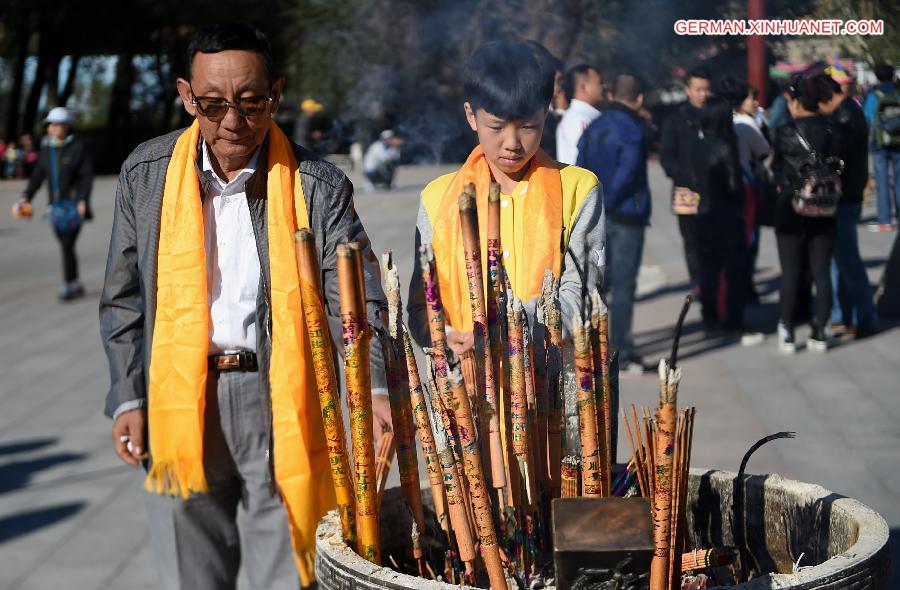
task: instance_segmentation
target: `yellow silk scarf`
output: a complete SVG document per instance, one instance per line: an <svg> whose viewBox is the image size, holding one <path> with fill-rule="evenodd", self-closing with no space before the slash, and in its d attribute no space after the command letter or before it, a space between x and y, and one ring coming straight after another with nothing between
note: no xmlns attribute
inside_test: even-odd
<svg viewBox="0 0 900 590"><path fill-rule="evenodd" d="M188 498L192 493L208 492L203 463L203 440L209 325L202 204L196 166L200 127L196 122L178 138L167 170L162 207L159 242L157 304L151 355L148 413L152 463L145 485L149 491ZM328 454L315 385L309 341L304 318L294 250L294 231L309 224L298 166L288 139L274 122L268 132L267 226L271 289L272 345L269 374L273 432L275 478L286 509L298 571L304 587L312 581L316 525L325 512L337 504L328 470Z"/></svg>
<svg viewBox="0 0 900 590"><path fill-rule="evenodd" d="M474 183L476 187L477 204L483 276L487 277L487 213L489 186L493 178L481 146L477 146L450 183L446 191L437 199L423 201L432 226L432 242L444 309L451 326L458 331L469 332L473 327L462 237L459 218L458 198L467 184ZM530 162L528 171L522 181L528 181L525 226L529 229L523 238L525 262L525 276L515 276L515 268L506 268L509 284L522 286L514 294L523 301L540 295L545 270L550 268L558 278L561 270L561 248L563 224L563 202L560 172L557 164L540 149Z"/></svg>

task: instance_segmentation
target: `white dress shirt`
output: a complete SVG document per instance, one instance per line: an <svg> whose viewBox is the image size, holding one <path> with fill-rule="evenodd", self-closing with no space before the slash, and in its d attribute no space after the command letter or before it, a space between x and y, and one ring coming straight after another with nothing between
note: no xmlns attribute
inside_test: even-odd
<svg viewBox="0 0 900 590"><path fill-rule="evenodd" d="M257 300L260 277L260 265L254 231L244 186L256 169L259 149L253 156L245 168L230 182L219 177L212 167L206 142L202 144L202 170L210 181L203 203L207 265L207 288L210 313L209 353L214 354L229 350L256 350L256 322Z"/></svg>
<svg viewBox="0 0 900 590"><path fill-rule="evenodd" d="M556 132L557 148L557 158L559 162L572 165L576 164L578 153L578 143L584 130L601 114L599 110L587 103L578 99L573 99L559 123Z"/></svg>

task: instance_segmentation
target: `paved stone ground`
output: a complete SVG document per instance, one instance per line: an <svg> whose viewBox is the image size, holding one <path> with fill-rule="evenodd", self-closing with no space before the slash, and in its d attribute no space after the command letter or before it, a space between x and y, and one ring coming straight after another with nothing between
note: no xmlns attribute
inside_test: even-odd
<svg viewBox="0 0 900 590"><path fill-rule="evenodd" d="M97 220L86 227L78 246L88 297L78 302L60 305L55 298L60 272L59 252L45 222L13 222L6 213L23 183L0 183L0 409L0 590L54 588L143 590L157 587L140 495L142 476L118 462L111 450L109 421L100 414L108 379L97 327L97 305L110 229L115 178L98 178L94 198ZM797 431L797 439L772 443L754 455L748 470L755 473L776 472L790 478L819 483L839 493L858 498L882 513L892 527L895 557L900 538L900 330L888 330L869 340L840 346L825 356L802 352L791 359L779 355L775 348L777 261L771 231L764 232L758 283L767 291L761 306L752 310L753 323L769 334L765 345L754 349L702 338L698 308L690 313L683 350L684 370L680 402L698 406L694 465L736 470L744 450L758 438L783 429ZM650 360L665 354L686 284L680 237L667 207L668 182L654 163L650 173L656 207L644 257L635 327L640 351ZM392 247L405 285L411 266L417 195L423 184L447 168L401 168L397 191L358 194L357 206L379 252ZM862 248L874 281L879 275L894 236L861 233ZM654 376L622 380L623 403L652 404L657 393Z"/></svg>

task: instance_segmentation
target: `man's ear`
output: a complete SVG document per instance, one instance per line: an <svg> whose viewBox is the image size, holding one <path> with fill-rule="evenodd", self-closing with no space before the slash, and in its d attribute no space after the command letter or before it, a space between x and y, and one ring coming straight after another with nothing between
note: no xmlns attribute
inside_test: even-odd
<svg viewBox="0 0 900 590"><path fill-rule="evenodd" d="M642 108L644 99L644 97L643 93L640 93L636 99L636 102L638 109Z"/></svg>
<svg viewBox="0 0 900 590"><path fill-rule="evenodd" d="M182 100L186 112L193 117L197 117L197 112L196 108L192 103L192 95L189 81L183 78L178 78L176 83L178 92Z"/></svg>
<svg viewBox="0 0 900 590"><path fill-rule="evenodd" d="M275 82L272 86L272 91L271 91L273 100L272 103L272 113L277 112L282 97L285 84L285 78L281 77L275 81Z"/></svg>
<svg viewBox="0 0 900 590"><path fill-rule="evenodd" d="M477 133L477 124L475 114L470 103L465 101L464 105L464 109L466 117L471 129Z"/></svg>

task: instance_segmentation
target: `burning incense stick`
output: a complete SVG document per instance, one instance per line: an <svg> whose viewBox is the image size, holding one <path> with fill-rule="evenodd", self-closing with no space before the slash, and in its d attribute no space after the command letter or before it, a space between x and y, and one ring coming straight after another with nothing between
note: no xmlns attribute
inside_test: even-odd
<svg viewBox="0 0 900 590"><path fill-rule="evenodd" d="M599 451L599 439L597 431L597 412L593 382L592 356L589 335L590 326L588 322L581 324L576 321L572 326L575 357L575 367L578 385L578 410L582 465L582 495L589 497L601 497L603 488Z"/></svg>
<svg viewBox="0 0 900 590"><path fill-rule="evenodd" d="M390 404L393 428L393 437L396 448L399 476L404 496L411 514L419 531L425 531L425 518L422 503L417 457L414 442L414 428L410 394L409 372L405 346L403 340L402 305L398 270L393 263L392 255L389 251L383 257L383 271L388 301L388 329L383 348L386 361ZM414 548L414 559L423 559L422 547Z"/></svg>
<svg viewBox="0 0 900 590"><path fill-rule="evenodd" d="M358 553L375 564L381 564L378 514L376 507L377 496L374 459L371 387L369 368L369 341L371 336L364 307L359 306L362 299L360 293L365 287L359 283L361 261L358 250L354 250L344 243L337 246L337 262L345 360L345 369L350 417L356 496Z"/></svg>
<svg viewBox="0 0 900 590"><path fill-rule="evenodd" d="M303 303L303 308L309 339L331 468L332 477L343 534L348 545L356 546L356 511L354 493L350 476L350 470L339 385L335 371L331 337L321 297L320 275L313 234L310 230L305 228L295 232L296 255Z"/></svg>

